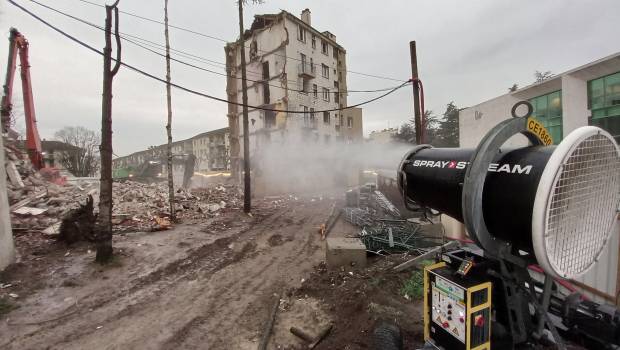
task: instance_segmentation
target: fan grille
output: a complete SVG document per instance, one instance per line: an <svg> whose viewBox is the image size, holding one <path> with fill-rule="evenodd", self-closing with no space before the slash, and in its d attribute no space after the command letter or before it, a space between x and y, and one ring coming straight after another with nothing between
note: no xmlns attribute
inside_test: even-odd
<svg viewBox="0 0 620 350"><path fill-rule="evenodd" d="M620 156L614 141L602 134L595 134L584 139L574 147L565 159L553 182L552 193L548 202L544 234L545 246L549 260L554 270L564 277L577 275L586 271L598 258L606 244L614 221L620 200Z"/></svg>

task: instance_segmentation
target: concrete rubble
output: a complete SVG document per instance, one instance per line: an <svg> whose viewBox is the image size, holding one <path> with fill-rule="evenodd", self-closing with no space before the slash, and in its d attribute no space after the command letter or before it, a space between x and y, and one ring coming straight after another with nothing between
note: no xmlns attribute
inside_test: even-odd
<svg viewBox="0 0 620 350"><path fill-rule="evenodd" d="M98 179L62 177L61 181L49 182L42 173L34 170L28 158L23 156L18 149L5 145L6 163L7 188L12 226L15 232L40 231L53 236L59 232L60 222L71 210L76 209L86 202L88 196L92 195L95 201L95 213L97 209L99 190ZM167 183L157 183L147 184L131 181L124 182L115 182L113 186L113 223L115 231L148 231L165 229L170 227ZM177 189L175 195L177 216L183 222L217 216L224 210L238 209L242 203L242 193L233 185L226 184L190 190Z"/></svg>

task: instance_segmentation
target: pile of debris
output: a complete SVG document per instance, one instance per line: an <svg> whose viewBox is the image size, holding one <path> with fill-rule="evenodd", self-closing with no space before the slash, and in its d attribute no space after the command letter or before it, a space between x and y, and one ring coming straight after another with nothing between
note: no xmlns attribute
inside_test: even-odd
<svg viewBox="0 0 620 350"><path fill-rule="evenodd" d="M80 202L84 202L88 195L97 191L96 186L89 184L82 186L74 184L67 184L64 178L58 179L51 183L44 172L37 172L32 166L29 159L15 146L7 142L4 147L5 155L5 166L7 177L7 194L9 202L12 225L15 232L26 231L41 231L52 234L58 232L60 219L70 211L78 207Z"/></svg>
<svg viewBox="0 0 620 350"><path fill-rule="evenodd" d="M38 231L53 235L59 233L60 223L69 213L87 203L89 196L93 196L95 215L98 211L99 193L99 181L95 179L76 178L68 177L50 179L44 170L37 172L23 152L9 142L5 143L7 187L12 226L15 232ZM131 181L113 183L113 223L115 231L149 231L166 229L170 226L168 198L168 188L166 183L157 183L147 184ZM226 184L191 190L178 189L175 193L176 215L185 222L217 216L225 210L238 209L242 202L242 192L234 185Z"/></svg>
<svg viewBox="0 0 620 350"><path fill-rule="evenodd" d="M169 218L168 188L166 183L158 183L146 184L130 181L114 183L113 190L113 222L116 231L148 231L166 229L169 224L165 219ZM219 185L211 188L194 189L190 191L179 188L175 193L175 208L177 217L185 222L217 216L224 210L239 209L242 194L235 185Z"/></svg>

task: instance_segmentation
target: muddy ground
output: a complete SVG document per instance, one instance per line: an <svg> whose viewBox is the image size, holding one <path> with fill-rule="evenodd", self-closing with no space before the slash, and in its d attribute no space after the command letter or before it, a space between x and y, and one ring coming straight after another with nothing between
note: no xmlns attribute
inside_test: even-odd
<svg viewBox="0 0 620 350"><path fill-rule="evenodd" d="M313 335L330 323L334 329L316 349L371 349L373 327L378 320L393 320L401 326L408 350L415 348L422 340L420 302L405 299L399 292L409 273L394 274L385 271L400 258L371 258L369 268L328 270L324 264L325 248L317 230L329 214L334 198L307 197L275 203L261 202L252 217L237 211L230 211L201 223L177 225L173 230L147 233L128 233L114 236L116 258L109 266L94 265L94 249L85 242L68 247L36 233L25 233L15 237L21 260L0 275L0 349L256 349L276 297L281 300L269 349L303 349L305 344L288 331L291 326L298 327ZM329 235L344 236L354 234L355 228L340 221Z"/></svg>

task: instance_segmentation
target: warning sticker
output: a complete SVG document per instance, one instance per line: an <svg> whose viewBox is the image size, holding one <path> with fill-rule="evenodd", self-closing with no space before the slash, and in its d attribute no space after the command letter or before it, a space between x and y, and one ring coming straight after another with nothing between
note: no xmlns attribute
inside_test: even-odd
<svg viewBox="0 0 620 350"><path fill-rule="evenodd" d="M553 140L547 129L538 121L530 116L527 121L527 130L532 133L545 145L549 145L553 144Z"/></svg>

